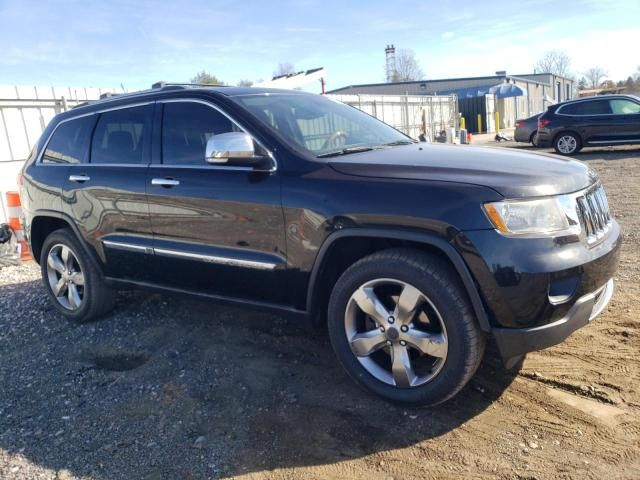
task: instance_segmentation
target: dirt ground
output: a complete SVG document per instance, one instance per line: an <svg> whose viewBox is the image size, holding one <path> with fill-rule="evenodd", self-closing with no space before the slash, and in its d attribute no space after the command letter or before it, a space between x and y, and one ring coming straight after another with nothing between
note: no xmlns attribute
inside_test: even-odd
<svg viewBox="0 0 640 480"><path fill-rule="evenodd" d="M508 373L501 365L494 348L489 348L481 369L471 383L453 401L433 409L396 408L356 388L334 359L326 334L286 318L218 306L186 298L138 292L120 294L116 311L107 319L81 326L66 322L48 306L35 264L0 269L0 477L8 479L178 479L215 478L264 479L394 479L426 478L591 479L640 478L640 322L637 315L640 305L640 148L590 149L577 156L599 173L609 195L610 204L625 234L614 299L599 318L558 346L528 355L520 369Z"/></svg>

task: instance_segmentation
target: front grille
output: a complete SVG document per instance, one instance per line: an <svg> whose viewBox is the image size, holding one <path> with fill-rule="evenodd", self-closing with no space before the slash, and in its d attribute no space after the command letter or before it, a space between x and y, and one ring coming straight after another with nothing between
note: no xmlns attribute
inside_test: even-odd
<svg viewBox="0 0 640 480"><path fill-rule="evenodd" d="M612 221L606 196L604 189L600 184L598 186L587 191L584 195L577 197L577 210L581 225L585 233L586 239L588 244L593 244L604 238L611 226Z"/></svg>

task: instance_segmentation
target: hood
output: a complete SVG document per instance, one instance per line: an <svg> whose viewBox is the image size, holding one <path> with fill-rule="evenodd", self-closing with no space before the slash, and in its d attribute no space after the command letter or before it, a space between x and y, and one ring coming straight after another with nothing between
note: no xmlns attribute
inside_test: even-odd
<svg viewBox="0 0 640 480"><path fill-rule="evenodd" d="M581 162L549 154L537 153L529 153L509 148L474 147L466 145L450 145L421 143L353 154L332 158L328 165L342 174L367 177L426 180L465 183L490 187L507 198L534 197L574 192L586 188L597 180L596 174Z"/></svg>

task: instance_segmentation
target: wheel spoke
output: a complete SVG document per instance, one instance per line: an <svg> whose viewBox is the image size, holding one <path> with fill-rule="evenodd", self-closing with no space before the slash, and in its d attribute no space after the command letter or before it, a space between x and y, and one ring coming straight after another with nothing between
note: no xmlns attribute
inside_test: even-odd
<svg viewBox="0 0 640 480"><path fill-rule="evenodd" d="M63 263L61 259L52 251L51 251L48 256L47 261L47 265L52 269L61 274L65 271L65 268Z"/></svg>
<svg viewBox="0 0 640 480"><path fill-rule="evenodd" d="M406 347L397 344L391 349L392 363L392 375L396 386L404 388L411 386L415 380L416 376L410 361L409 353Z"/></svg>
<svg viewBox="0 0 640 480"><path fill-rule="evenodd" d="M361 357L365 357L370 355L374 352L378 350L386 344L386 338L384 334L377 329L375 329L362 333L358 333L351 338L350 344L352 352L357 356Z"/></svg>
<svg viewBox="0 0 640 480"><path fill-rule="evenodd" d="M85 282L83 273L81 272L75 272L70 276L70 280L76 285L84 286Z"/></svg>
<svg viewBox="0 0 640 480"><path fill-rule="evenodd" d="M422 300L423 296L419 290L409 285L405 285L398 299L394 314L400 325L409 324L413 318L418 307Z"/></svg>
<svg viewBox="0 0 640 480"><path fill-rule="evenodd" d="M404 336L408 344L428 355L439 358L444 358L447 353L447 341L442 333L433 334L410 328Z"/></svg>
<svg viewBox="0 0 640 480"><path fill-rule="evenodd" d="M72 262L73 256L69 248L65 246L62 246L62 249L61 254L62 260L67 271L70 271L72 266Z"/></svg>
<svg viewBox="0 0 640 480"><path fill-rule="evenodd" d="M60 297L64 296L66 292L66 288L67 284L63 278L60 278L56 284L52 287L52 291L56 297Z"/></svg>
<svg viewBox="0 0 640 480"><path fill-rule="evenodd" d="M68 290L68 297L67 297L70 305L73 309L77 309L80 305L81 303L81 299L78 291L76 285L72 284L71 284L67 286Z"/></svg>
<svg viewBox="0 0 640 480"><path fill-rule="evenodd" d="M361 310L366 314L371 317L380 325L385 325L387 318L391 315L377 297L372 288L364 288L360 287L353 295L353 298Z"/></svg>

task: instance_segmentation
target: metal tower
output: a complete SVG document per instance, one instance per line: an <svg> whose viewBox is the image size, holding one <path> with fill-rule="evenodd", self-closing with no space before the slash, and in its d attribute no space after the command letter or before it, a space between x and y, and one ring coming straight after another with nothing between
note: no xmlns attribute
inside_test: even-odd
<svg viewBox="0 0 640 480"><path fill-rule="evenodd" d="M392 82L394 78L396 71L396 65L395 48L393 44L389 45L385 48L386 62L386 82Z"/></svg>

